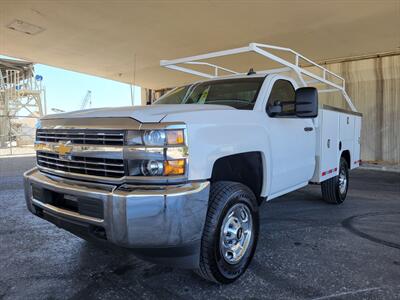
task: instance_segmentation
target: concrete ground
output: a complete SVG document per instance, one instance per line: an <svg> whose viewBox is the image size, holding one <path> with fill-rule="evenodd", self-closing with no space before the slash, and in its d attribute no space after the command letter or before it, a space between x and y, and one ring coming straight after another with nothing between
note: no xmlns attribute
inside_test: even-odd
<svg viewBox="0 0 400 300"><path fill-rule="evenodd" d="M32 157L0 158L0 299L31 299L146 298L150 299L167 298L201 299L254 298L277 299L400 299L400 173L394 173L366 170L356 170L351 173L350 189L346 202L340 206L329 205L321 202L320 186L310 186L265 204L261 210L261 232L257 252L247 273L236 284L221 286L205 282L189 271L160 266L139 260L127 250L110 248L102 249L86 242L30 214L25 207L22 186L22 172L35 164Z"/></svg>

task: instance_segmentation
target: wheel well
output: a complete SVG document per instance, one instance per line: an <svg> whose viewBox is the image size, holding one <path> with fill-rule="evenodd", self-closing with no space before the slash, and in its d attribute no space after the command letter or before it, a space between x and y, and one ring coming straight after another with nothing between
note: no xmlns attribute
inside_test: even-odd
<svg viewBox="0 0 400 300"><path fill-rule="evenodd" d="M346 161L348 165L348 168L352 167L351 166L350 151L348 150L344 150L341 155L341 157L343 157Z"/></svg>
<svg viewBox="0 0 400 300"><path fill-rule="evenodd" d="M261 153L259 152L246 152L227 156L220 158L215 162L212 171L211 182L222 181L222 180L239 182L249 187L254 192L260 203L262 200L260 196L262 188L263 178L263 167Z"/></svg>

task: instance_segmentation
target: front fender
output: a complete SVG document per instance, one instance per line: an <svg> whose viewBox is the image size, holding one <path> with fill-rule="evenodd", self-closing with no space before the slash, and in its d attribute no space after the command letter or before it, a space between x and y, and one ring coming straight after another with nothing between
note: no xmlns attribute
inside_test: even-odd
<svg viewBox="0 0 400 300"><path fill-rule="evenodd" d="M226 156L248 152L260 152L262 155L264 175L266 179L264 181L261 195L265 196L269 193L270 169L266 166L270 165L270 147L269 134L267 128L267 119L265 113L253 111L228 110L230 111L208 112L198 112L182 114L180 120L187 124L188 131L189 159L189 180L202 180L211 178L213 167L216 160ZM164 121L178 121L178 119L164 119Z"/></svg>

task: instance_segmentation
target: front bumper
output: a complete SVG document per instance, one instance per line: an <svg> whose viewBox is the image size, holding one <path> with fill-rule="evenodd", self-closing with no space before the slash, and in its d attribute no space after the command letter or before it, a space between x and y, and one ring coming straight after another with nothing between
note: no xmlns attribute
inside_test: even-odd
<svg viewBox="0 0 400 300"><path fill-rule="evenodd" d="M197 267L200 248L200 242L207 213L209 190L209 182L192 182L185 184L173 186L142 186L126 185L118 186L85 182L67 179L43 173L35 168L24 173L25 196L28 209L33 213L45 219L78 235L90 236L102 239L116 245L135 249L139 254L155 261L192 268ZM66 195L74 201L91 198L100 203L102 211L102 217L96 217L85 215L77 211L55 206L51 203L37 199L33 195L33 187L46 190L57 195Z"/></svg>

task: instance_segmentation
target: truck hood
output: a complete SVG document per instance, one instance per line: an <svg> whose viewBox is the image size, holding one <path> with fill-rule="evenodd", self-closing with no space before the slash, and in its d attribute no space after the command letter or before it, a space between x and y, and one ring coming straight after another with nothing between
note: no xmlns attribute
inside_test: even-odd
<svg viewBox="0 0 400 300"><path fill-rule="evenodd" d="M234 110L236 109L229 106L221 105L197 104L177 104L175 105L170 104L166 105L136 106L119 107L113 108L100 108L83 110L57 114L47 115L41 119L53 119L76 118L100 118L107 117L105 118L120 117L129 117L137 120L143 123L150 122L159 122L169 114L172 113L180 113L200 111L230 110Z"/></svg>

